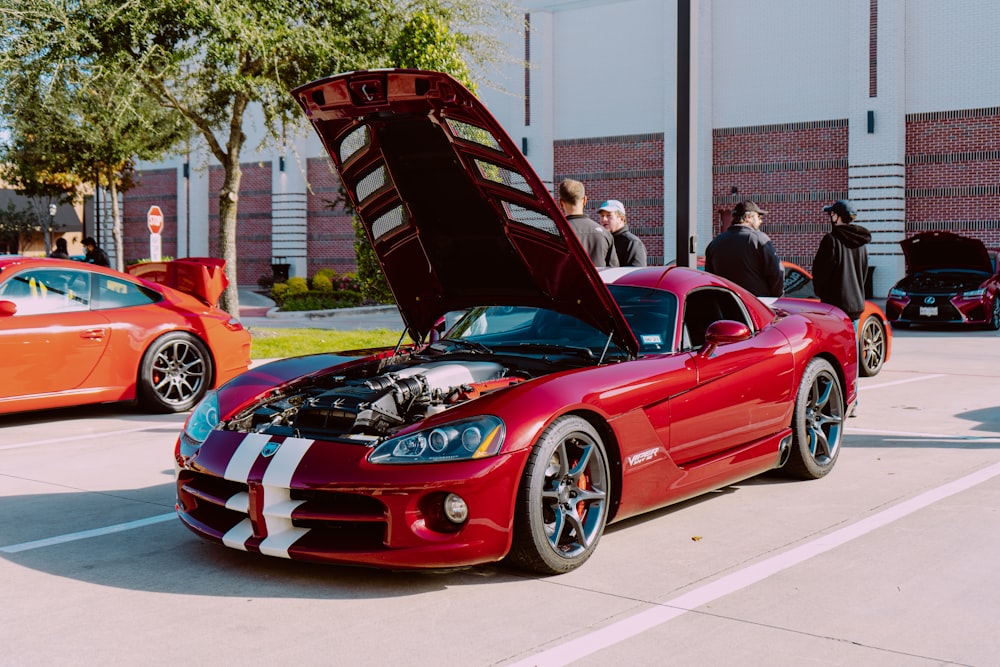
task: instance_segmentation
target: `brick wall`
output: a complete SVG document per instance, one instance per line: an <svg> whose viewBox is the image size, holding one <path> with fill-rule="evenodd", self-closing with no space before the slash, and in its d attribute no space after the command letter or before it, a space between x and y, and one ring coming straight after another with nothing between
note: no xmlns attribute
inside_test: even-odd
<svg viewBox="0 0 1000 667"><path fill-rule="evenodd" d="M256 284L260 276L271 276L271 163L255 163L241 163L242 178L240 188L236 227L237 279L239 284ZM210 255L218 257L220 253L218 237L219 231L219 199L213 194L221 191L224 178L224 171L221 166L212 166L209 171L209 191L213 196L209 196L209 243Z"/></svg>
<svg viewBox="0 0 1000 667"><path fill-rule="evenodd" d="M906 190L907 207L906 237L928 230L946 230L982 240L988 248L1000 249L1000 107L907 115L906 121Z"/></svg>
<svg viewBox="0 0 1000 667"><path fill-rule="evenodd" d="M149 258L150 251L149 239L150 235L147 224L147 214L151 205L159 206L164 216L164 227L161 233L161 256L176 257L178 225L177 214L177 169L168 169L144 170L137 174L135 187L126 192L122 198L123 246L123 258L126 266L140 259ZM101 239L101 245L107 249L113 245L112 238ZM102 216L111 217L111 209L101 210Z"/></svg>
<svg viewBox="0 0 1000 667"><path fill-rule="evenodd" d="M308 272L310 276L320 269L331 268L341 275L357 271L354 250L354 234L351 215L345 209L340 190L340 182L327 157L309 159L307 164L309 181L311 188L307 196L308 224Z"/></svg>
<svg viewBox="0 0 1000 667"><path fill-rule="evenodd" d="M585 183L588 200L586 211L594 220L598 219L597 209L605 199L619 199L625 207L629 229L641 238L646 245L649 264L663 264L663 198L663 162L664 142L662 133L633 135L556 141L554 145L554 188L563 178L572 178Z"/></svg>
<svg viewBox="0 0 1000 667"><path fill-rule="evenodd" d="M712 234L720 233L723 223L729 225L731 208L740 200L753 200L768 212L762 229L772 238L780 258L809 268L823 234L828 231L829 221L821 208L834 200L848 197L848 124L845 120L837 120L715 129L713 133L713 207L716 212Z"/></svg>

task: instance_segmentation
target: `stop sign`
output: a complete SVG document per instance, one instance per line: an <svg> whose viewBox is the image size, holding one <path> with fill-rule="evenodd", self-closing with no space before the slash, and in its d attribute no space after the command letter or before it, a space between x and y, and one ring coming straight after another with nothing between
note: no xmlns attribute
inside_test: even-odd
<svg viewBox="0 0 1000 667"><path fill-rule="evenodd" d="M162 211L159 206L153 205L150 208L147 214L147 224L149 231L153 234L158 234L162 231L164 223L164 217Z"/></svg>

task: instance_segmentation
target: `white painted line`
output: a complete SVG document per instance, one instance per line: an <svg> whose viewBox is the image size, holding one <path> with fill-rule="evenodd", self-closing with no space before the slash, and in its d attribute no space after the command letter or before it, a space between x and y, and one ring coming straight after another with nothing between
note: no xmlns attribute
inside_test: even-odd
<svg viewBox="0 0 1000 667"><path fill-rule="evenodd" d="M929 375L921 376L876 384L872 385L866 384L860 384L859 386L860 390L868 390L877 389L915 382L933 379L946 376L944 374L933 374Z"/></svg>
<svg viewBox="0 0 1000 667"><path fill-rule="evenodd" d="M178 515L174 512L97 529L78 532L30 542L0 547L0 553L16 553L54 545L116 533L176 519Z"/></svg>
<svg viewBox="0 0 1000 667"><path fill-rule="evenodd" d="M26 442L10 445L0 446L0 450L12 449L62 443L67 442L74 442L88 439L101 438L109 436L152 430L156 430L162 428L163 424L145 426L119 430L77 434L71 436ZM177 427L178 435L182 427L178 422ZM171 425L173 423L166 422L166 424Z"/></svg>
<svg viewBox="0 0 1000 667"><path fill-rule="evenodd" d="M865 428L850 428L850 433L867 433L876 435L880 435L948 441L979 442L987 444L1000 442L1000 436L988 436L930 433L885 430Z"/></svg>
<svg viewBox="0 0 1000 667"><path fill-rule="evenodd" d="M560 644L515 663L515 667L542 666L546 667L566 665L628 639L720 598L748 587L766 578L797 565L905 517L944 499L992 479L1000 475L1000 462L933 489L857 522L726 576L645 611L570 641Z"/></svg>

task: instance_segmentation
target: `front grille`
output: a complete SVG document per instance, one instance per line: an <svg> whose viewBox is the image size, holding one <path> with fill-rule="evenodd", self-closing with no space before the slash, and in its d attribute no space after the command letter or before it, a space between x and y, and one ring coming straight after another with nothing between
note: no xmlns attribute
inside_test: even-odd
<svg viewBox="0 0 1000 667"><path fill-rule="evenodd" d="M178 502L183 511L207 528L223 534L247 516L244 512L226 507L227 501L235 495L248 492L248 485L205 474L186 470L178 475Z"/></svg>
<svg viewBox="0 0 1000 667"><path fill-rule="evenodd" d="M298 545L306 548L337 551L368 550L381 548L385 544L388 518L388 511L378 499L369 496L340 492L316 490L291 490L291 500L305 500L292 512L292 523L297 527L310 529L309 533L299 541Z"/></svg>
<svg viewBox="0 0 1000 667"><path fill-rule="evenodd" d="M901 319L905 321L936 323L962 322L963 318L959 312L948 300L947 296L935 295L935 301L933 305L937 307L937 315L931 315L921 314L920 308L925 306L924 299L927 295L911 294L909 303L902 312Z"/></svg>

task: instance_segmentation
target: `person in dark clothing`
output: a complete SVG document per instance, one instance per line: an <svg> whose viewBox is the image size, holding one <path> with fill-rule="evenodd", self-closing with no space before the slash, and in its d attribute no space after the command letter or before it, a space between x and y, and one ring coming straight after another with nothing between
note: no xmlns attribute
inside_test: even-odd
<svg viewBox="0 0 1000 667"><path fill-rule="evenodd" d="M48 256L52 258L69 259L68 248L65 238L60 237L56 239L55 248Z"/></svg>
<svg viewBox="0 0 1000 667"><path fill-rule="evenodd" d="M705 270L737 283L758 297L780 297L783 292L783 271L774 246L769 237L759 229L763 216L768 214L753 202L745 201L737 204L733 209L731 226L716 236L706 249Z"/></svg>
<svg viewBox="0 0 1000 667"><path fill-rule="evenodd" d="M86 250L85 262L95 264L101 266L110 267L110 261L106 252L98 246L96 240L92 237L87 237L83 240L83 244Z"/></svg>
<svg viewBox="0 0 1000 667"><path fill-rule="evenodd" d="M572 179L565 179L559 185L559 201L567 220L596 267L618 267L619 263L613 239L610 233L600 225L584 214L584 208L587 200L583 183Z"/></svg>
<svg viewBox="0 0 1000 667"><path fill-rule="evenodd" d="M864 227L852 223L857 214L848 200L840 200L822 209L829 215L833 229L822 238L813 262L812 269L815 292L822 302L837 306L855 321L855 328L865 305L864 283L867 273L868 262L866 245L871 241L871 232Z"/></svg>
<svg viewBox="0 0 1000 667"><path fill-rule="evenodd" d="M628 230L624 205L619 200L607 200L600 205L599 212L601 225L612 234L616 252L620 266L647 266L647 253L643 240Z"/></svg>

